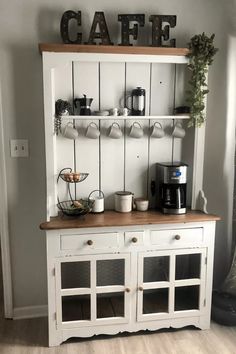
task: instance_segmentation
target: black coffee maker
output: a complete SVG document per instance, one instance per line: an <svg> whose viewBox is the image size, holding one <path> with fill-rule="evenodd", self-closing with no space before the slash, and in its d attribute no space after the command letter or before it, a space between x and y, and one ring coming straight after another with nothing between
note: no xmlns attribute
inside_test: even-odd
<svg viewBox="0 0 236 354"><path fill-rule="evenodd" d="M79 115L91 115L91 106L93 99L94 98L89 98L85 95L82 95L85 97L81 98L75 98L74 101L74 105L76 110L80 109L79 110Z"/></svg>
<svg viewBox="0 0 236 354"><path fill-rule="evenodd" d="M181 162L175 162L173 163L157 163L156 168L157 195L157 207L161 209L164 214L186 214L186 202L187 180L187 165Z"/></svg>

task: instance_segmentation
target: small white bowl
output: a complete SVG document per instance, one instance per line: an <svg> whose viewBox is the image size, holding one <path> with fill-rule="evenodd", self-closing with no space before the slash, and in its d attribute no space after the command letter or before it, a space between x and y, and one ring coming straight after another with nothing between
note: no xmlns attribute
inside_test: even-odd
<svg viewBox="0 0 236 354"><path fill-rule="evenodd" d="M136 210L139 211L147 211L148 209L149 204L149 200L142 198L136 198L134 201L134 202L136 206Z"/></svg>

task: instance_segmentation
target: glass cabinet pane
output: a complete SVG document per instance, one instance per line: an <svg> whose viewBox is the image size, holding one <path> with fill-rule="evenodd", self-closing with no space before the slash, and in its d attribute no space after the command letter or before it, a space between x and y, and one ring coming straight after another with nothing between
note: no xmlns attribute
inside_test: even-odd
<svg viewBox="0 0 236 354"><path fill-rule="evenodd" d="M68 321L91 320L90 299L90 295L78 295L74 296L63 296L62 299L62 320L63 322Z"/></svg>
<svg viewBox="0 0 236 354"><path fill-rule="evenodd" d="M163 288L159 289L155 289L145 290L143 292L143 314L158 313L168 312L168 305L169 289L167 288Z"/></svg>
<svg viewBox="0 0 236 354"><path fill-rule="evenodd" d="M124 294L123 292L116 292L118 293L98 294L97 295L97 318L118 317L124 317L124 307L125 303Z"/></svg>
<svg viewBox="0 0 236 354"><path fill-rule="evenodd" d="M143 271L143 282L152 282L165 281L169 281L169 269L170 257L168 256L157 256L155 257L146 257L144 258Z"/></svg>
<svg viewBox="0 0 236 354"><path fill-rule="evenodd" d="M99 260L95 263L97 263L97 278L96 285L99 286L120 285L124 285L125 283L125 271L124 273L125 265L125 260L123 259L110 259L108 260Z"/></svg>
<svg viewBox="0 0 236 354"><path fill-rule="evenodd" d="M196 254L176 255L176 270L175 279L178 280L185 279L200 278L200 276L201 254L198 253Z"/></svg>
<svg viewBox="0 0 236 354"><path fill-rule="evenodd" d="M77 262L67 262L61 263L61 285L62 289L73 288L90 288L90 262L88 261L79 261Z"/></svg>
<svg viewBox="0 0 236 354"><path fill-rule="evenodd" d="M200 286L198 285L193 285L195 286L190 286L176 287L175 290L175 311L192 310L198 310L199 308L199 302Z"/></svg>

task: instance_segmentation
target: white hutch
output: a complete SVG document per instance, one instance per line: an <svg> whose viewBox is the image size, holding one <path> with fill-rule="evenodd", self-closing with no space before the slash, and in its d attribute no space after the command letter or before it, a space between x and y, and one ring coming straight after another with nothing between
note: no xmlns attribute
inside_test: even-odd
<svg viewBox="0 0 236 354"><path fill-rule="evenodd" d="M153 330L170 327L176 328L191 325L204 329L209 328L210 318L215 224L218 217L206 213L206 199L202 190L204 143L204 127L188 129L184 139L173 138L169 132L177 120L186 126L188 115L173 115L174 107L184 105L187 76L186 63L188 50L183 48L166 48L42 44L40 48L43 58L47 196L47 221L39 226L47 232L49 346L57 345L71 337L87 337L99 334L114 334L126 331ZM144 212L118 213L114 211L114 193L119 190L130 190L137 197L143 196L149 198L151 209L155 206L156 194L151 192L151 182L155 180L155 163L181 161L189 165L187 198L189 209L188 214L178 216L164 215L154 209ZM92 111L106 110L116 107L122 107L124 95L139 85L146 89L146 116L61 116L62 127L71 121L80 134L76 140L68 139L55 132L55 103L59 98L70 101L84 94L93 98ZM66 184L57 179L59 171L67 166L76 171L90 173L86 180L75 185L78 198L87 198L92 190L101 189L105 195L105 212L101 214L90 214L77 218L58 215L57 198L66 200ZM127 134L132 122L139 122L145 132L141 139L133 139ZM118 122L123 132L122 139L110 139L106 133L113 122ZM88 139L84 134L90 122L95 122L101 132L99 139ZM155 122L160 122L166 133L162 139L150 138L150 129Z"/></svg>

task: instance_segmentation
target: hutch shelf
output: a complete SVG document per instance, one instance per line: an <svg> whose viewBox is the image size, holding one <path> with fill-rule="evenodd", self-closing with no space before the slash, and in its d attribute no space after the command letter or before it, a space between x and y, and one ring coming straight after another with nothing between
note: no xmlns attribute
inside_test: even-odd
<svg viewBox="0 0 236 354"><path fill-rule="evenodd" d="M110 119L121 120L147 120L154 119L159 120L157 119L166 120L185 119L189 119L189 115L185 114L186 115L166 115L146 116L133 116L135 115L123 116L119 115L117 116L106 116L90 115L88 118L91 120L106 120ZM87 118L85 116L73 115L69 115L67 116L62 116L61 119L78 120L76 119L83 120Z"/></svg>
<svg viewBox="0 0 236 354"><path fill-rule="evenodd" d="M189 53L189 49L185 48L159 47L154 47L132 46L125 46L93 45L79 45L48 43L40 43L39 48L40 52L68 53L90 53L113 54L126 54L153 55L158 56L156 55L175 56L185 56Z"/></svg>
<svg viewBox="0 0 236 354"><path fill-rule="evenodd" d="M114 334L125 331L130 332L191 325L204 329L209 328L210 320L215 224L219 218L206 213L206 198L202 187L205 127L188 129L184 139L173 138L170 132L177 120L185 127L189 115L173 115L174 108L184 104L187 76L188 48L167 48L39 44L43 60L45 134L46 154L47 210L46 221L39 226L46 232L47 244L49 346L56 346L71 337L88 337L100 334ZM93 98L93 110L106 110L121 106L120 98L136 86L144 87L146 91L146 107L148 115L144 117L102 116L61 116L61 125L72 124L79 133L77 140L68 139L55 132L55 102L59 99L71 100L84 94ZM158 193L150 189L156 173L155 164L164 162L183 161L189 165L187 202L189 209L186 215L173 216L162 214L154 209ZM92 190L103 190L105 197L105 212L98 215L90 213L78 218L61 216L57 207L57 199L65 200L67 193L66 184L56 182L60 170L69 167L76 172L88 172L88 178L75 190L79 198L87 198ZM143 212L118 213L114 211L114 193L118 190L131 190L137 198L141 196L149 199L151 210ZM106 133L111 124L117 120L123 133L121 139L110 139ZM139 122L144 132L142 139L132 139L127 132L134 121ZM161 139L150 138L150 129L158 120L167 134ZM88 139L85 135L86 127L94 121L101 132L98 139Z"/></svg>

